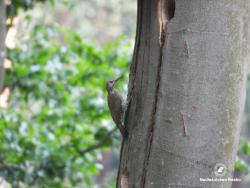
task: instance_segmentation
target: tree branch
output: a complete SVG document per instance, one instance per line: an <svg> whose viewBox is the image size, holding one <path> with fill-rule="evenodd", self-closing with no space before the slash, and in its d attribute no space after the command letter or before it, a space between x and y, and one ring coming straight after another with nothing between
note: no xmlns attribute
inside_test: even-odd
<svg viewBox="0 0 250 188"><path fill-rule="evenodd" d="M25 171L23 168L18 165L14 164L12 164L0 163L0 169L7 169L11 171L15 170L24 171Z"/></svg>
<svg viewBox="0 0 250 188"><path fill-rule="evenodd" d="M114 133L117 128L116 126L115 128L114 128L107 133L107 134L102 140L95 144L91 146L90 146L87 148L79 151L80 154L83 155L89 152L97 149L102 147L110 136Z"/></svg>

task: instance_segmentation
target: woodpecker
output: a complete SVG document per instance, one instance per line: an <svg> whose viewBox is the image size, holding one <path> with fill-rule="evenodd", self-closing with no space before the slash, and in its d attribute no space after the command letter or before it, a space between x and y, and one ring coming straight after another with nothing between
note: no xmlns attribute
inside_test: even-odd
<svg viewBox="0 0 250 188"><path fill-rule="evenodd" d="M114 87L117 81L121 79L121 77L118 78L114 80L110 80L106 82L106 87L108 94L108 104L111 115L113 120L117 127L120 131L124 139L127 135L127 131L124 126L123 123L123 118L125 111L125 104L121 96L117 90Z"/></svg>

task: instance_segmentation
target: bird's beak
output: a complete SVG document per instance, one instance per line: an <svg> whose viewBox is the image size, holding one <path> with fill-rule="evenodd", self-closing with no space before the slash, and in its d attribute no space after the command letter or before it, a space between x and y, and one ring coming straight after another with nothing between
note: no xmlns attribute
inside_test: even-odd
<svg viewBox="0 0 250 188"><path fill-rule="evenodd" d="M123 77L121 76L117 78L114 80L115 83L121 79Z"/></svg>
<svg viewBox="0 0 250 188"><path fill-rule="evenodd" d="M119 81L122 77L121 76L119 77L112 81L114 81L114 82L112 86L112 89L114 87L117 81Z"/></svg>

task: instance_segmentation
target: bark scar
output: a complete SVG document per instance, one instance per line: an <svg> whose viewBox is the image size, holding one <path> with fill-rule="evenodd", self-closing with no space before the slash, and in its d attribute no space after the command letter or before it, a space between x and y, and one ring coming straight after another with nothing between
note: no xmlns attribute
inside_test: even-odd
<svg viewBox="0 0 250 188"><path fill-rule="evenodd" d="M166 28L169 21L173 18L175 9L175 0L157 0L157 17L159 30L159 34L158 38L159 42L159 46L162 48L164 46L166 35Z"/></svg>
<svg viewBox="0 0 250 188"><path fill-rule="evenodd" d="M187 136L188 132L187 134L187 128L185 120L184 114L182 111L181 113L183 125L183 136Z"/></svg>
<svg viewBox="0 0 250 188"><path fill-rule="evenodd" d="M125 168L122 173L121 178L121 188L128 188L128 182L129 174L126 168Z"/></svg>

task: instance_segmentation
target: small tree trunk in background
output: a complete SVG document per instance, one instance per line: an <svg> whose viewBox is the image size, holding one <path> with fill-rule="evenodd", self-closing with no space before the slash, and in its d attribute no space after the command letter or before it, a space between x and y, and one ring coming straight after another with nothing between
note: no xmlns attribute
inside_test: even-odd
<svg viewBox="0 0 250 188"><path fill-rule="evenodd" d="M4 0L0 0L0 91L2 90L3 84L3 79L4 71L3 64L5 56L5 37L6 33L5 35L6 18L5 5Z"/></svg>
<svg viewBox="0 0 250 188"><path fill-rule="evenodd" d="M133 62L131 66L127 110L125 124L129 132L128 138L123 141L117 185L120 188L126 188L126 182L129 188L133 188L198 187L215 188L220 187L227 188L231 187L231 182L202 182L199 178L227 178L232 176L239 138L241 119L244 107L245 91L245 63L248 59L249 47L249 23L250 0L175 0L175 16L170 20L174 8L173 0L138 0L137 34ZM159 31L162 25L157 19L157 14L162 21L166 16L170 22L165 22L166 30ZM160 2L160 6L169 3L169 7L160 13L156 2ZM165 14L167 10L170 14ZM159 37L160 33L164 34Z"/></svg>

